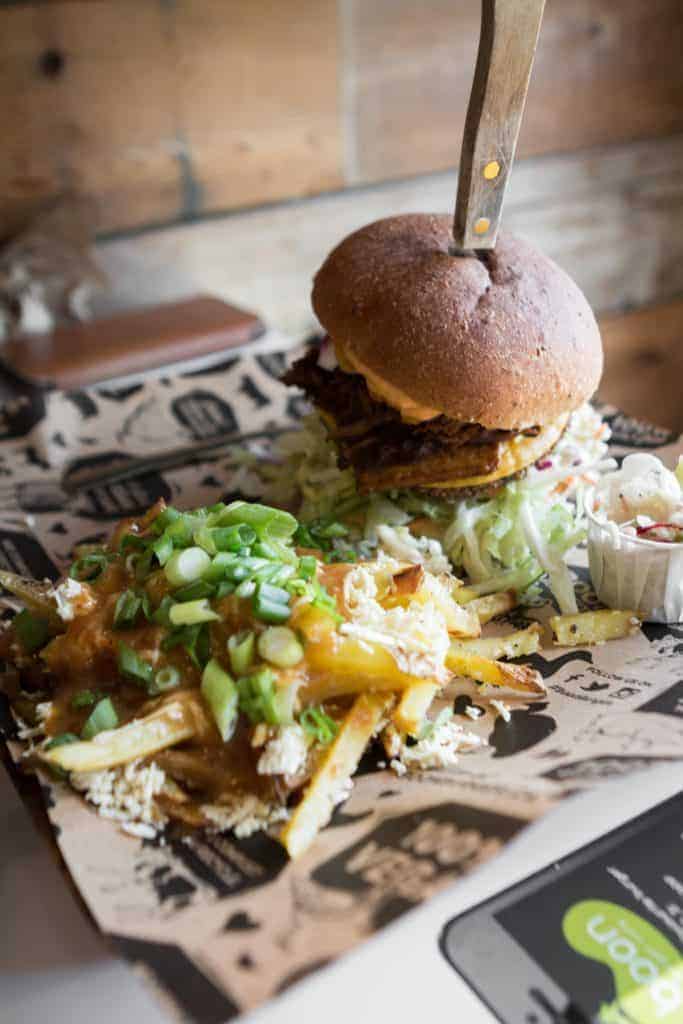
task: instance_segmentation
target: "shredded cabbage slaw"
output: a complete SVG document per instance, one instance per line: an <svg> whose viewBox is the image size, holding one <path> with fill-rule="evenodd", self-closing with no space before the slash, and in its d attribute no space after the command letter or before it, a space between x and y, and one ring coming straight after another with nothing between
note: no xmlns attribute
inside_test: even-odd
<svg viewBox="0 0 683 1024"><path fill-rule="evenodd" d="M390 491L366 497L358 494L352 470L338 467L336 448L316 412L304 419L303 429L281 437L275 453L280 461L260 468L268 501L296 508L301 521L341 520L351 525L351 536L361 547L412 550L416 562L445 553L456 571L465 571L472 586L480 595L510 588L523 592L544 575L562 614L577 612L572 576L565 561L569 551L585 539L584 489L596 483L600 473L615 468L615 461L606 457L609 429L591 405L584 405L572 415L568 428L552 452L540 459L525 475L506 484L491 498L465 498L449 501L412 491ZM440 540L414 535L407 526L416 520L430 521Z"/></svg>

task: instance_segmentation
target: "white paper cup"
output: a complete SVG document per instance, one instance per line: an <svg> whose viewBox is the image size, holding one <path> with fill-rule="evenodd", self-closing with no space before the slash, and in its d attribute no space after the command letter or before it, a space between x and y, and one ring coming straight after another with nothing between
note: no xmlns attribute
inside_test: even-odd
<svg viewBox="0 0 683 1024"><path fill-rule="evenodd" d="M596 518L593 510L594 494L592 490L587 493L585 505L588 523L588 553L590 573L597 596L601 602L611 608L636 611L645 621L671 623L683 621L683 543L670 543L654 541L622 533L616 525Z"/></svg>

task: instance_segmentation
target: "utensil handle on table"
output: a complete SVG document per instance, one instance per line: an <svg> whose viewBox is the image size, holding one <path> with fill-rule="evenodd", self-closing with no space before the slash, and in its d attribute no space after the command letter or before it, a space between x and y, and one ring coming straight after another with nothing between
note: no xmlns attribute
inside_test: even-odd
<svg viewBox="0 0 683 1024"><path fill-rule="evenodd" d="M158 472L186 465L206 457L214 456L222 448L259 439L272 439L297 428L291 426L274 429L265 429L242 434L234 432L218 435L212 438L165 452L158 452L138 457L100 469L87 467L83 469L66 469L61 480L61 486L66 495L71 496L81 491L130 479L154 472Z"/></svg>
<svg viewBox="0 0 683 1024"><path fill-rule="evenodd" d="M455 251L489 250L495 247L506 187L514 158L544 7L545 0L483 0L479 49L464 130L453 231Z"/></svg>

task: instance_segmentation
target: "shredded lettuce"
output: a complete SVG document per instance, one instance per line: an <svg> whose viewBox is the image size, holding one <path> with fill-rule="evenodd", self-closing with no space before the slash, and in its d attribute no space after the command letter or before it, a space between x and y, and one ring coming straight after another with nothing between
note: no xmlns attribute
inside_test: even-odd
<svg viewBox="0 0 683 1024"><path fill-rule="evenodd" d="M614 464L606 458L608 430L591 406L585 406L573 415L569 427L555 449L520 479L509 482L490 498L466 498L452 501L400 490L364 497L357 493L352 470L338 468L336 448L316 413L305 418L302 430L281 441L278 454L284 460L276 469L271 468L266 498L278 504L299 500L298 516L305 521L328 516L352 524L348 542L364 553L377 546L395 548L399 542L407 550L406 524L424 516L438 525L442 534L440 545L456 572L467 574L471 588L482 594L510 588L523 592L544 575L562 613L577 611L572 578L566 563L567 554L586 537L582 495L584 487ZM425 553L416 549L415 560L424 560Z"/></svg>

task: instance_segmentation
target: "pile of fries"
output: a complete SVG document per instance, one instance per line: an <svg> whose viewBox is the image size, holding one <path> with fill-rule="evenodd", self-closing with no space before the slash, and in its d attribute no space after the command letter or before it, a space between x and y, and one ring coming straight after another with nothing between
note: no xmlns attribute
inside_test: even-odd
<svg viewBox="0 0 683 1024"><path fill-rule="evenodd" d="M335 522L303 528L291 514L260 505L235 502L183 513L159 503L144 517L120 524L108 546L80 548L66 578L54 587L0 572L0 584L24 605L3 634L4 686L17 718L34 733L29 759L83 790L101 773L154 765L163 783L155 794L155 821L186 827L215 827L224 811L226 822L241 820L234 809L244 798L265 811L255 828L284 820L278 836L292 858L303 854L348 791L348 785L367 746L376 739L400 768L404 750L415 752L436 729L449 730L452 741L472 742L448 712L434 716L434 702L457 696L459 679L479 684L482 699L503 695L526 702L545 695L540 674L517 660L540 650L543 631L538 623L505 635L482 636L482 626L514 608L519 598L512 590L479 598L450 573L432 574L423 566L399 562L381 552L359 563L344 545L344 528ZM584 644L626 635L639 625L634 613L605 611L555 617L550 623L559 645Z"/></svg>

